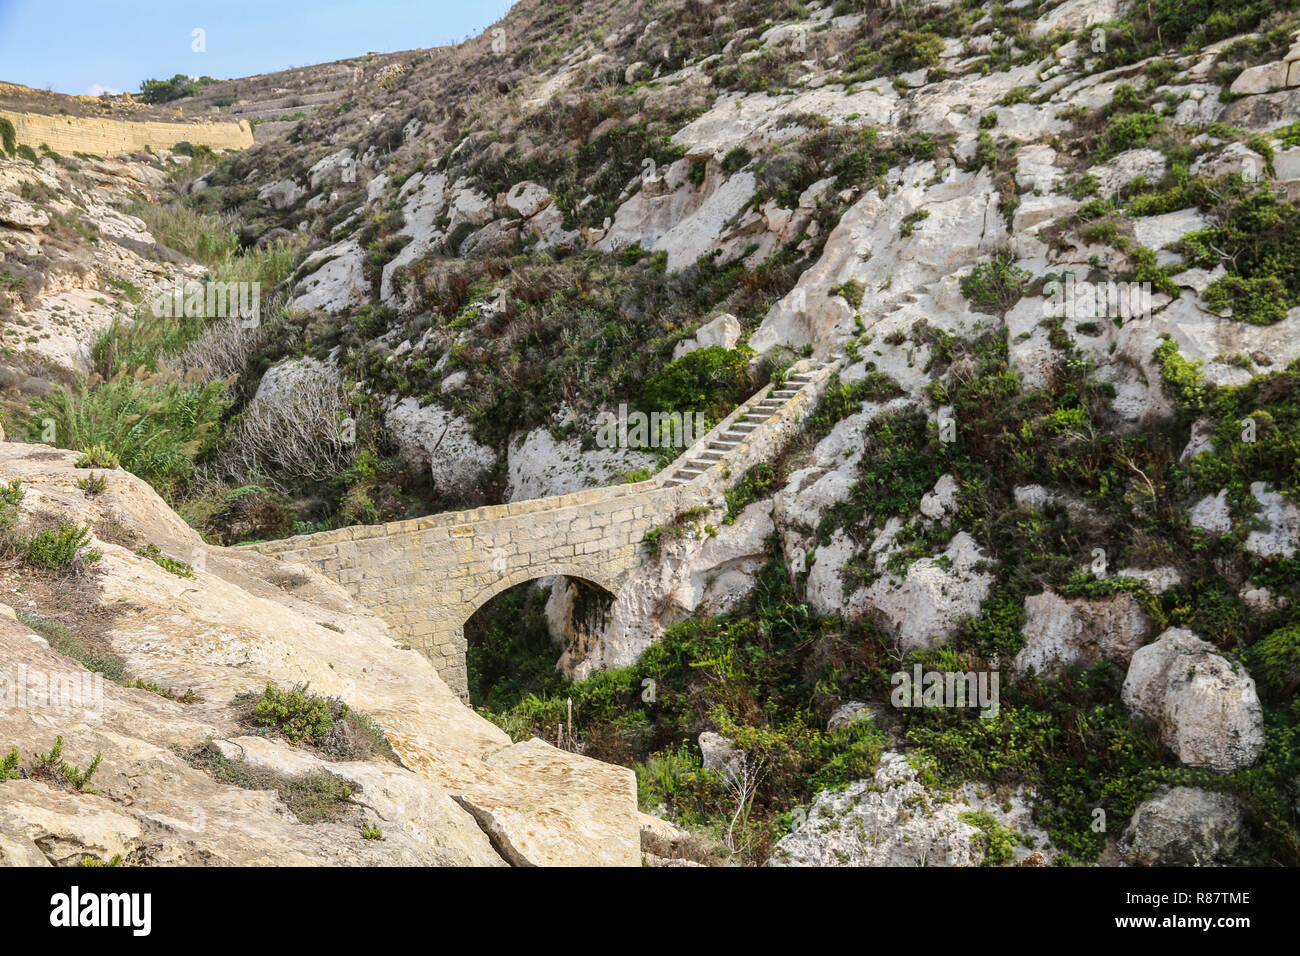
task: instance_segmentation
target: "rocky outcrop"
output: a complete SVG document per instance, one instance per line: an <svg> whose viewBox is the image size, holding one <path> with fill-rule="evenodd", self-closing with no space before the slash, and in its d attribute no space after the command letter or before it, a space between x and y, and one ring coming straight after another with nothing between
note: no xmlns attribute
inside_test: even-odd
<svg viewBox="0 0 1300 956"><path fill-rule="evenodd" d="M977 614L994 580L987 558L967 532L958 532L941 555L919 559L911 564L900 583L887 574L877 579L862 595L862 605L890 636L901 651L932 649L946 642L964 617Z"/></svg>
<svg viewBox="0 0 1300 956"><path fill-rule="evenodd" d="M929 789L918 781L919 772L902 753L885 752L873 779L855 781L843 790L820 792L808 809L804 821L775 845L769 866L979 866L984 860L988 841L977 824L988 818L1022 837L1013 851L1016 862L1039 853L1039 865L1055 856L1046 834L1031 821L1031 795L1019 790L1001 799L968 785L955 795Z"/></svg>
<svg viewBox="0 0 1300 956"><path fill-rule="evenodd" d="M355 239L346 239L319 251L305 261L302 268L309 273L298 285L299 293L292 301L293 308L304 310L320 309L329 312L343 312L367 302L370 294L370 284L364 273L365 252Z"/></svg>
<svg viewBox="0 0 1300 956"><path fill-rule="evenodd" d="M1160 728L1161 740L1187 765L1228 773L1254 764L1264 746L1263 715L1254 681L1239 663L1231 662L1217 653L1212 645L1185 629L1169 629L1154 642L1134 652L1122 690L1122 700L1132 713L1153 720Z"/></svg>
<svg viewBox="0 0 1300 956"><path fill-rule="evenodd" d="M1137 866L1209 866L1230 864L1247 835L1243 812L1239 801L1229 795L1186 787L1175 787L1147 800L1139 805L1119 841L1120 854L1126 863Z"/></svg>
<svg viewBox="0 0 1300 956"><path fill-rule="evenodd" d="M511 442L508 448L508 500L515 501L570 493L587 488L608 485L639 469L655 471L657 459L654 455L625 448L594 449L584 450L578 437L557 441L549 428L533 430Z"/></svg>
<svg viewBox="0 0 1300 956"><path fill-rule="evenodd" d="M1151 630L1151 622L1131 593L1122 593L1103 599L1066 599L1051 591L1025 598L1024 646L1014 659L1013 668L1019 673L1036 672L1042 674L1057 673L1075 667L1087 667L1104 660L1124 666L1136 650L1144 644Z"/></svg>
<svg viewBox="0 0 1300 956"><path fill-rule="evenodd" d="M1294 557L1300 546L1300 509L1263 482L1254 482L1251 486L1251 493L1262 506L1258 517L1265 527L1250 532L1244 543L1245 550L1260 557Z"/></svg>
<svg viewBox="0 0 1300 956"><path fill-rule="evenodd" d="M70 156L37 164L0 155L0 323L0 347L11 353L9 361L22 363L41 376L89 372L94 343L112 323L176 283L199 277L201 270L158 244L142 220L118 208L142 196L158 196L167 185L169 172L183 167L191 158L162 152L125 159Z"/></svg>
<svg viewBox="0 0 1300 956"><path fill-rule="evenodd" d="M391 404L384 418L406 460L421 470L427 469L434 484L442 491L465 493L497 463L495 450L476 442L470 424L453 412L438 405L422 406L415 398L404 398Z"/></svg>
<svg viewBox="0 0 1300 956"><path fill-rule="evenodd" d="M894 174L903 184L885 199L876 191L867 191L846 211L828 237L820 260L802 274L794 289L773 306L751 338L750 345L761 353L782 345L797 349L810 345L817 356L832 354L855 329L854 318L860 315L878 340L897 327L909 327L922 313L941 320L947 330L975 320L957 301L956 315L924 306L922 296L964 266L973 265L1006 237L1006 228L999 215L992 183L986 172L966 173L947 168L941 173L931 161ZM834 291L851 281L861 284L863 299L856 308ZM919 211L929 214L907 237L899 236L903 218Z"/></svg>

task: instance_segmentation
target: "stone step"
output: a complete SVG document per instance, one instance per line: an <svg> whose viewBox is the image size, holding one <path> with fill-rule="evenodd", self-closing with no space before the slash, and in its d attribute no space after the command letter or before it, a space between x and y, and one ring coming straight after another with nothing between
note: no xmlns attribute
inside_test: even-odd
<svg viewBox="0 0 1300 956"><path fill-rule="evenodd" d="M728 441L723 439L719 439L710 442L708 447L711 449L717 449L723 452L728 451L736 447L737 442L733 441Z"/></svg>

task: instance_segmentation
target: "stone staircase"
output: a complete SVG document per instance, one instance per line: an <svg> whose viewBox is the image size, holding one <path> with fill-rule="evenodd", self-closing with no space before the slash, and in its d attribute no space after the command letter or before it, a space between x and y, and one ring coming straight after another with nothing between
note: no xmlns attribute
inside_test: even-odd
<svg viewBox="0 0 1300 956"><path fill-rule="evenodd" d="M768 423L779 411L813 385L826 365L816 365L788 375L779 387L770 387L744 406L718 429L703 440L688 455L684 463L671 468L661 487L670 488L687 484L704 475L706 471L721 463L756 431Z"/></svg>

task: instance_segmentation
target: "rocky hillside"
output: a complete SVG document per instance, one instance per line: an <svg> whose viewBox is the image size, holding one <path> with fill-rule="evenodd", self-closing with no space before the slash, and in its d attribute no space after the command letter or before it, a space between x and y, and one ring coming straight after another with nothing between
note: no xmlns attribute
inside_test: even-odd
<svg viewBox="0 0 1300 956"><path fill-rule="evenodd" d="M163 205L129 207L162 280L182 270L263 281L261 323L156 317L142 290L134 319L80 321L65 347L3 330L20 389L38 356L68 368L71 388L8 393L10 435L80 451L145 478L195 530L179 543L245 562L219 545L554 494L647 476L676 454L651 440L608 449L596 441L602 417L626 409L721 417L805 354L837 366L839 375L801 435L774 458L647 538L645 565L616 596L564 578L505 594L469 622L471 696L508 739L468 712L443 734L483 734L473 753L540 754L617 782L611 763L636 770L639 806L693 831L646 836L650 856L768 864L1299 863L1300 493L1300 5L1292 0L1018 0L1014 3L595 0L562 6L522 0L502 22L462 45L328 65L300 76L227 81L248 94L203 89L205 108L255 108L285 126L246 153L192 159ZM338 667L333 681L290 649L240 682L203 671L208 645L176 670L145 622L97 632L141 679L201 694L215 710L167 701L222 740L236 731L238 692L302 681L373 716L408 772L454 794L467 783L403 749L397 686ZM96 166L63 167L10 161L5 242L60 246L29 182L94 216ZM365 660L383 626L370 618L303 642L318 661ZM903 691L913 675L970 675L980 708ZM9 445L12 464L42 473L50 451ZM93 531L106 556L77 580L114 574L103 532ZM12 312L29 320L42 308L30 290ZM69 257L89 255L90 238L65 237ZM525 742L537 734L596 760ZM478 807L493 849L514 861Z"/></svg>

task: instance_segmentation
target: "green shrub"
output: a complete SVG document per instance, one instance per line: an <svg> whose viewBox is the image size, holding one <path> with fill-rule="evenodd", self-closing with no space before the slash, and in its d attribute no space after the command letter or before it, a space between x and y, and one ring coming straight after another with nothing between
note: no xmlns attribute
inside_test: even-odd
<svg viewBox="0 0 1300 956"><path fill-rule="evenodd" d="M1098 160L1109 159L1127 150L1145 146L1154 136L1165 131L1165 126L1159 115L1149 112L1123 113L1111 116L1099 137L1095 153Z"/></svg>
<svg viewBox="0 0 1300 956"><path fill-rule="evenodd" d="M20 779L23 773L19 765L19 754L17 749L13 748L0 761L0 782L15 779Z"/></svg>
<svg viewBox="0 0 1300 956"><path fill-rule="evenodd" d="M1300 304L1300 205L1265 187L1231 203L1215 227L1185 236L1179 245L1189 265L1210 269L1224 263L1230 274L1215 281L1206 291L1206 301L1216 308L1232 307L1235 317L1256 324L1271 324L1283 317L1288 309Z"/></svg>
<svg viewBox="0 0 1300 956"><path fill-rule="evenodd" d="M727 514L723 519L724 523L732 524L743 510L754 502L770 496L779 488L777 471L771 463L761 462L749 468L738 483L726 492Z"/></svg>
<svg viewBox="0 0 1300 956"><path fill-rule="evenodd" d="M904 31L899 33L894 41L885 46L883 54L889 72L897 73L908 72L924 67L936 66L939 62L945 46L943 37L931 32Z"/></svg>
<svg viewBox="0 0 1300 956"><path fill-rule="evenodd" d="M98 386L62 387L32 403L33 413L28 425L29 438L39 436L45 428L44 419L53 419L55 440L62 447L88 450L83 467L110 467L115 455L124 468L144 479L167 498L175 496L192 473L196 459L214 445L221 416L227 404L224 382L193 384L154 377L139 379L122 376Z"/></svg>
<svg viewBox="0 0 1300 956"><path fill-rule="evenodd" d="M149 558L165 570L178 576L191 579L195 578L193 567L189 564L169 557L162 554L157 546L149 544L137 550L137 555Z"/></svg>
<svg viewBox="0 0 1300 956"><path fill-rule="evenodd" d="M5 483L0 485L0 545L10 543L9 539L18 521L20 506L25 494L23 490L19 479L12 479Z"/></svg>
<svg viewBox="0 0 1300 956"><path fill-rule="evenodd" d="M95 497L102 493L107 488L107 477L98 473L92 473L91 475L83 477L77 479L77 485L88 497Z"/></svg>
<svg viewBox="0 0 1300 956"><path fill-rule="evenodd" d="M1289 125L1273 131L1272 135L1278 138L1282 141L1283 148L1289 149L1300 145L1300 120Z"/></svg>
<svg viewBox="0 0 1300 956"><path fill-rule="evenodd" d="M234 700L237 705L247 708L246 717L252 725L271 728L291 741L308 745L329 759L336 760L368 759L374 757L398 763L397 758L381 728L367 715L355 710L337 698L328 698L309 693L304 684L282 692L269 684L262 695L241 694Z"/></svg>
<svg viewBox="0 0 1300 956"><path fill-rule="evenodd" d="M131 677L124 659L106 650L96 650L88 646L70 629L58 621L20 608L16 613L20 622L45 637L54 651L77 661L92 672L102 674L105 678L123 686L131 686Z"/></svg>
<svg viewBox="0 0 1300 956"><path fill-rule="evenodd" d="M978 264L972 270L970 274L961 280L960 287L962 294L977 311L1004 316L1024 295L1032 278L1030 273L1015 266L1014 256L1008 252L997 252L991 261Z"/></svg>
<svg viewBox="0 0 1300 956"><path fill-rule="evenodd" d="M1002 824L990 813L983 811L967 811L959 814L960 820L982 831L982 838L985 844L982 866L1002 866L1011 864L1015 857L1014 849L1021 839L1019 834Z"/></svg>
<svg viewBox="0 0 1300 956"><path fill-rule="evenodd" d="M12 122L6 118L0 116L0 143L7 154L13 156L17 150L16 132Z"/></svg>
<svg viewBox="0 0 1300 956"><path fill-rule="evenodd" d="M929 210L921 209L909 213L903 217L900 223L900 237L906 238L911 236L914 233L916 225L930 216Z"/></svg>
<svg viewBox="0 0 1300 956"><path fill-rule="evenodd" d="M145 79L141 84L138 96L141 101L148 104L159 104L194 95L204 86L217 82L213 77L203 76L196 79L185 74L178 73L168 80Z"/></svg>
<svg viewBox="0 0 1300 956"><path fill-rule="evenodd" d="M16 547L21 557L27 564L52 570L69 570L94 564L104 555L101 550L88 548L93 536L88 525L84 527L62 522L57 528L46 529L31 535L20 537L16 542Z"/></svg>
<svg viewBox="0 0 1300 956"><path fill-rule="evenodd" d="M50 750L35 757L29 771L33 778L55 783L68 785L78 792L97 793L94 789L87 790L86 787L102 762L102 753L97 753L90 764L83 770L66 762L62 756L64 744L63 736L57 736L54 744Z"/></svg>
<svg viewBox="0 0 1300 956"><path fill-rule="evenodd" d="M669 364L649 378L639 404L644 410L683 414L700 412L715 420L722 418L744 399L749 386L748 359L744 351L724 349L718 345L694 351Z"/></svg>
<svg viewBox="0 0 1300 956"><path fill-rule="evenodd" d="M380 827L373 825L368 825L362 828L361 834L363 839L375 841L383 839L383 833Z"/></svg>
<svg viewBox="0 0 1300 956"><path fill-rule="evenodd" d="M864 298L865 288L862 283L855 279L851 279L839 285L832 287L829 291L829 295L842 297L855 310L860 307Z"/></svg>
<svg viewBox="0 0 1300 956"><path fill-rule="evenodd" d="M250 718L254 724L275 728L292 742L300 742L309 738L325 738L333 728L336 720L346 717L348 713L347 704L306 693L304 686L287 691L281 691L268 684L261 699L252 707Z"/></svg>
<svg viewBox="0 0 1300 956"><path fill-rule="evenodd" d="M278 796L303 824L312 824L337 820L352 803L351 799L358 791L357 786L341 777L327 771L315 771L304 775L286 778L276 788Z"/></svg>
<svg viewBox="0 0 1300 956"><path fill-rule="evenodd" d="M1202 295L1203 300L1210 309L1221 312L1231 309L1233 318L1254 325L1270 325L1284 320L1288 313L1286 288L1277 276L1269 275L1248 278L1238 275L1225 275L1209 284Z"/></svg>
<svg viewBox="0 0 1300 956"><path fill-rule="evenodd" d="M118 456L101 444L95 444L82 453L73 465L78 468L98 468L115 469L120 467L120 460Z"/></svg>
<svg viewBox="0 0 1300 956"><path fill-rule="evenodd" d="M1246 655L1247 664L1251 672L1269 692L1279 696L1292 694L1300 685L1300 623L1275 630L1252 647Z"/></svg>

